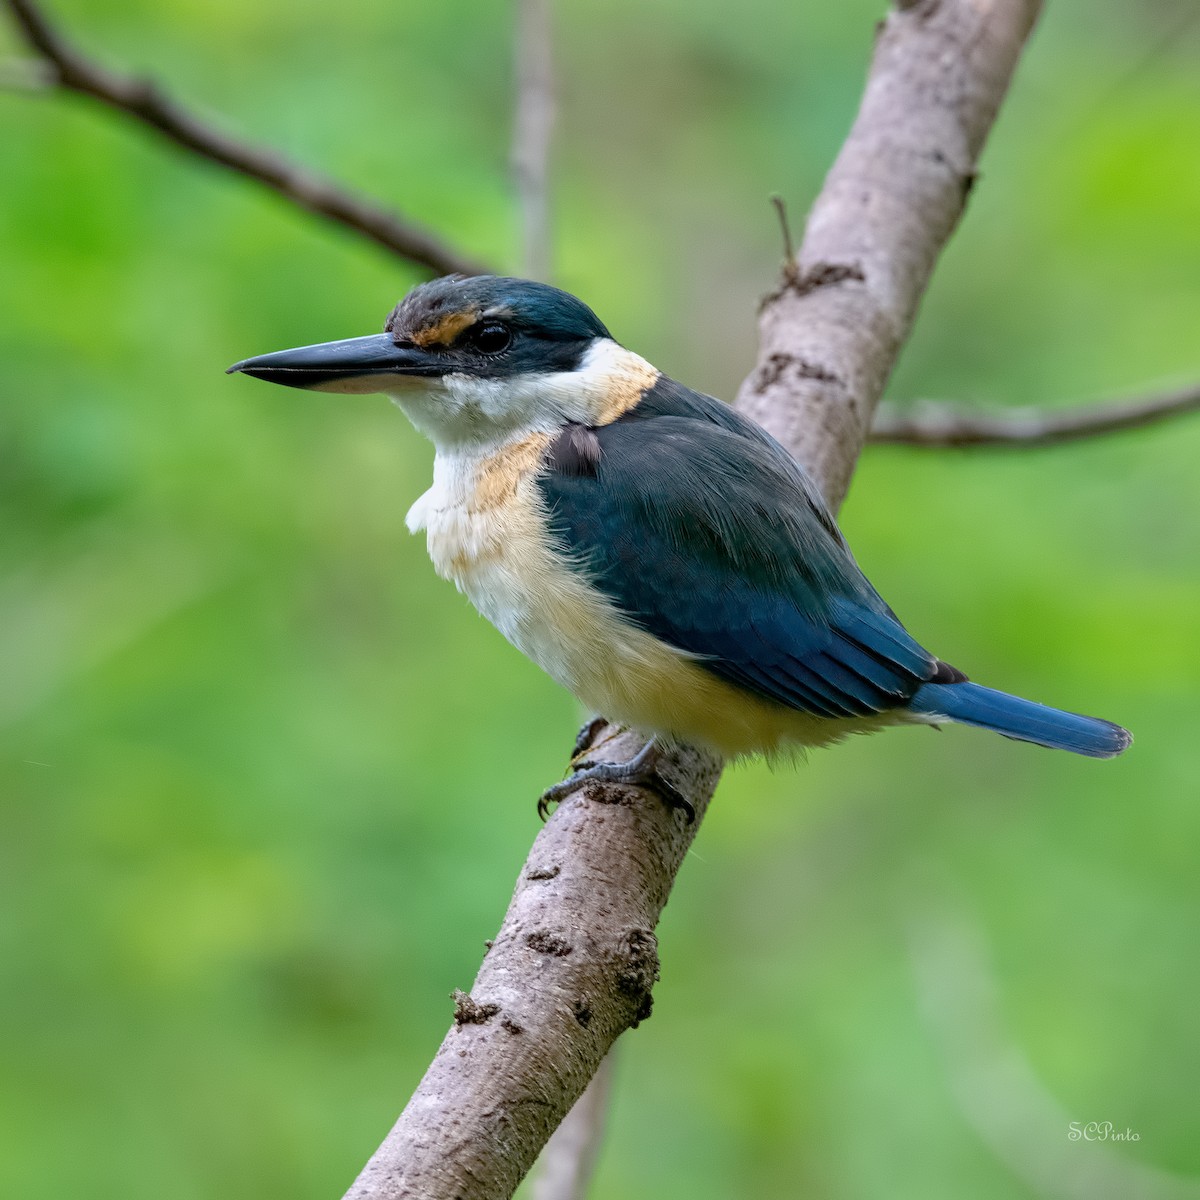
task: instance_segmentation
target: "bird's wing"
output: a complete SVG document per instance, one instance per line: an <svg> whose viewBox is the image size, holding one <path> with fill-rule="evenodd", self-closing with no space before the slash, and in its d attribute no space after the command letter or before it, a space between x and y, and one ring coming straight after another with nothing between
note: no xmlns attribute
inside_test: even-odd
<svg viewBox="0 0 1200 1200"><path fill-rule="evenodd" d="M686 397L720 407L717 413L673 402L665 413L648 407L587 433L597 439L585 456L553 457L538 480L558 547L576 569L583 570L631 621L674 647L698 656L704 666L725 680L800 711L834 717L865 715L904 705L922 683L936 676L939 662L912 639L857 568L812 483L784 450L761 430L716 401L688 392Z"/></svg>

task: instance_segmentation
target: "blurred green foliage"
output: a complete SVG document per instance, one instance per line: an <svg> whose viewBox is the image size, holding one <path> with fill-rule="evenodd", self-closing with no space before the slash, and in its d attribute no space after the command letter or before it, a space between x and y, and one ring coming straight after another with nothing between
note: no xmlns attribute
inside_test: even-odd
<svg viewBox="0 0 1200 1200"><path fill-rule="evenodd" d="M338 1196L398 1112L448 1025L450 988L468 986L536 827L534 797L560 771L579 713L437 579L402 518L428 477L431 451L383 400L291 393L220 373L235 358L373 329L417 276L371 247L164 146L82 100L0 92L0 392L0 1193L18 1198ZM1125 760L1099 765L973 732L895 732L816 754L799 770L729 772L660 929L664 970L653 1020L623 1040L615 1109L595 1196L1016 1198L1043 1194L1037 1163L1063 1179L1098 1170L1119 1196L1125 1169L1200 1174L1197 925L1200 421L1037 454L866 453L843 519L862 564L918 636L983 681L1128 724L1138 741ZM1200 369L1200 21L1190 3L1063 0L1049 7L985 157L982 178L898 370L892 394L1006 403L1068 402L1194 378ZM588 299L620 338L681 379L729 398L753 361L755 299L771 286L780 254L768 193L785 193L798 222L854 114L880 0L782 5L580 0L557 13L562 96L556 164L558 280ZM511 84L508 13L503 6L208 0L59 0L52 11L79 42L112 63L151 71L224 125L380 195L479 256L513 267L516 225L506 167ZM1066 1121L1108 1121L1141 1134L1133 1145L1070 1143ZM934 949L947 912L966 922L988 965ZM993 1036L1028 1075L971 1071ZM982 971L997 994L994 1025L969 984Z"/></svg>

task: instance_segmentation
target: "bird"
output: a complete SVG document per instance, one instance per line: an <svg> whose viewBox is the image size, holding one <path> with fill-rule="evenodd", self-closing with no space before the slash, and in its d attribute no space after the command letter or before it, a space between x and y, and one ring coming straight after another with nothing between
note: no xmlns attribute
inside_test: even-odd
<svg viewBox="0 0 1200 1200"><path fill-rule="evenodd" d="M665 751L679 743L699 745L729 760L758 755L771 759L891 725L961 723L1021 741L1099 759L1120 755L1133 739L1119 724L1060 710L977 684L917 642L861 571L813 479L766 430L721 401L679 383L615 340L590 307L569 293L542 282L505 277L452 275L417 285L391 311L381 333L269 353L236 363L228 371L292 387L337 393L383 393L435 447L432 486L411 506L406 526L425 535L431 561L510 642L591 710L648 739L625 763L597 762L577 753L570 776L544 793L540 809L588 780L646 785L690 813L691 807L658 768Z"/></svg>

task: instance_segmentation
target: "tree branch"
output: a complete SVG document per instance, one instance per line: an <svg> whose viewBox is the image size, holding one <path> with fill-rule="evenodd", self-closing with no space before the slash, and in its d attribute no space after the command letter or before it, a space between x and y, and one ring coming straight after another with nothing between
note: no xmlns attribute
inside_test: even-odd
<svg viewBox="0 0 1200 1200"><path fill-rule="evenodd" d="M720 775L719 761L685 746L667 760L670 779L697 809L691 826L653 795L632 787L586 785L561 804L536 839L499 933L432 1064L392 1131L347 1194L353 1200L509 1197L621 1032L646 1016L658 964L653 929ZM759 364L738 396L741 409L768 426L807 465L835 509L843 498L876 404L941 249L962 212L979 153L1039 8L1038 0L920 0L883 21L859 115L812 211L794 270L763 307ZM604 728L598 734L608 757L622 761L638 750L641 739Z"/></svg>
<svg viewBox="0 0 1200 1200"><path fill-rule="evenodd" d="M1027 448L1048 446L1155 424L1169 418L1200 410L1200 385L1195 385L1153 395L1062 409L1027 407L988 412L953 404L924 401L903 412L888 404L877 411L870 433L871 443L912 445L923 448Z"/></svg>
<svg viewBox="0 0 1200 1200"><path fill-rule="evenodd" d="M440 242L434 235L364 197L353 194L328 179L297 166L271 150L248 145L214 129L173 100L149 80L118 75L94 63L68 44L47 20L33 0L5 0L22 34L53 72L52 79L59 88L86 95L149 126L177 146L260 183L306 211L332 221L371 240L392 253L438 274L481 274L487 269Z"/></svg>

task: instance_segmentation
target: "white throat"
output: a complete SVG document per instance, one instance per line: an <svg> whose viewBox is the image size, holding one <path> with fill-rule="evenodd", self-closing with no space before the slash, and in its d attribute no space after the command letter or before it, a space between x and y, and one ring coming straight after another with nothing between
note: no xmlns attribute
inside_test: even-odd
<svg viewBox="0 0 1200 1200"><path fill-rule="evenodd" d="M504 445L536 433L555 433L567 422L595 425L606 423L630 407L658 377L658 371L645 360L608 338L594 340L576 370L550 373L530 373L504 378L481 378L464 374L451 374L435 379L412 378L399 383L387 393L420 432L432 440L440 455L471 456L490 453Z"/></svg>

